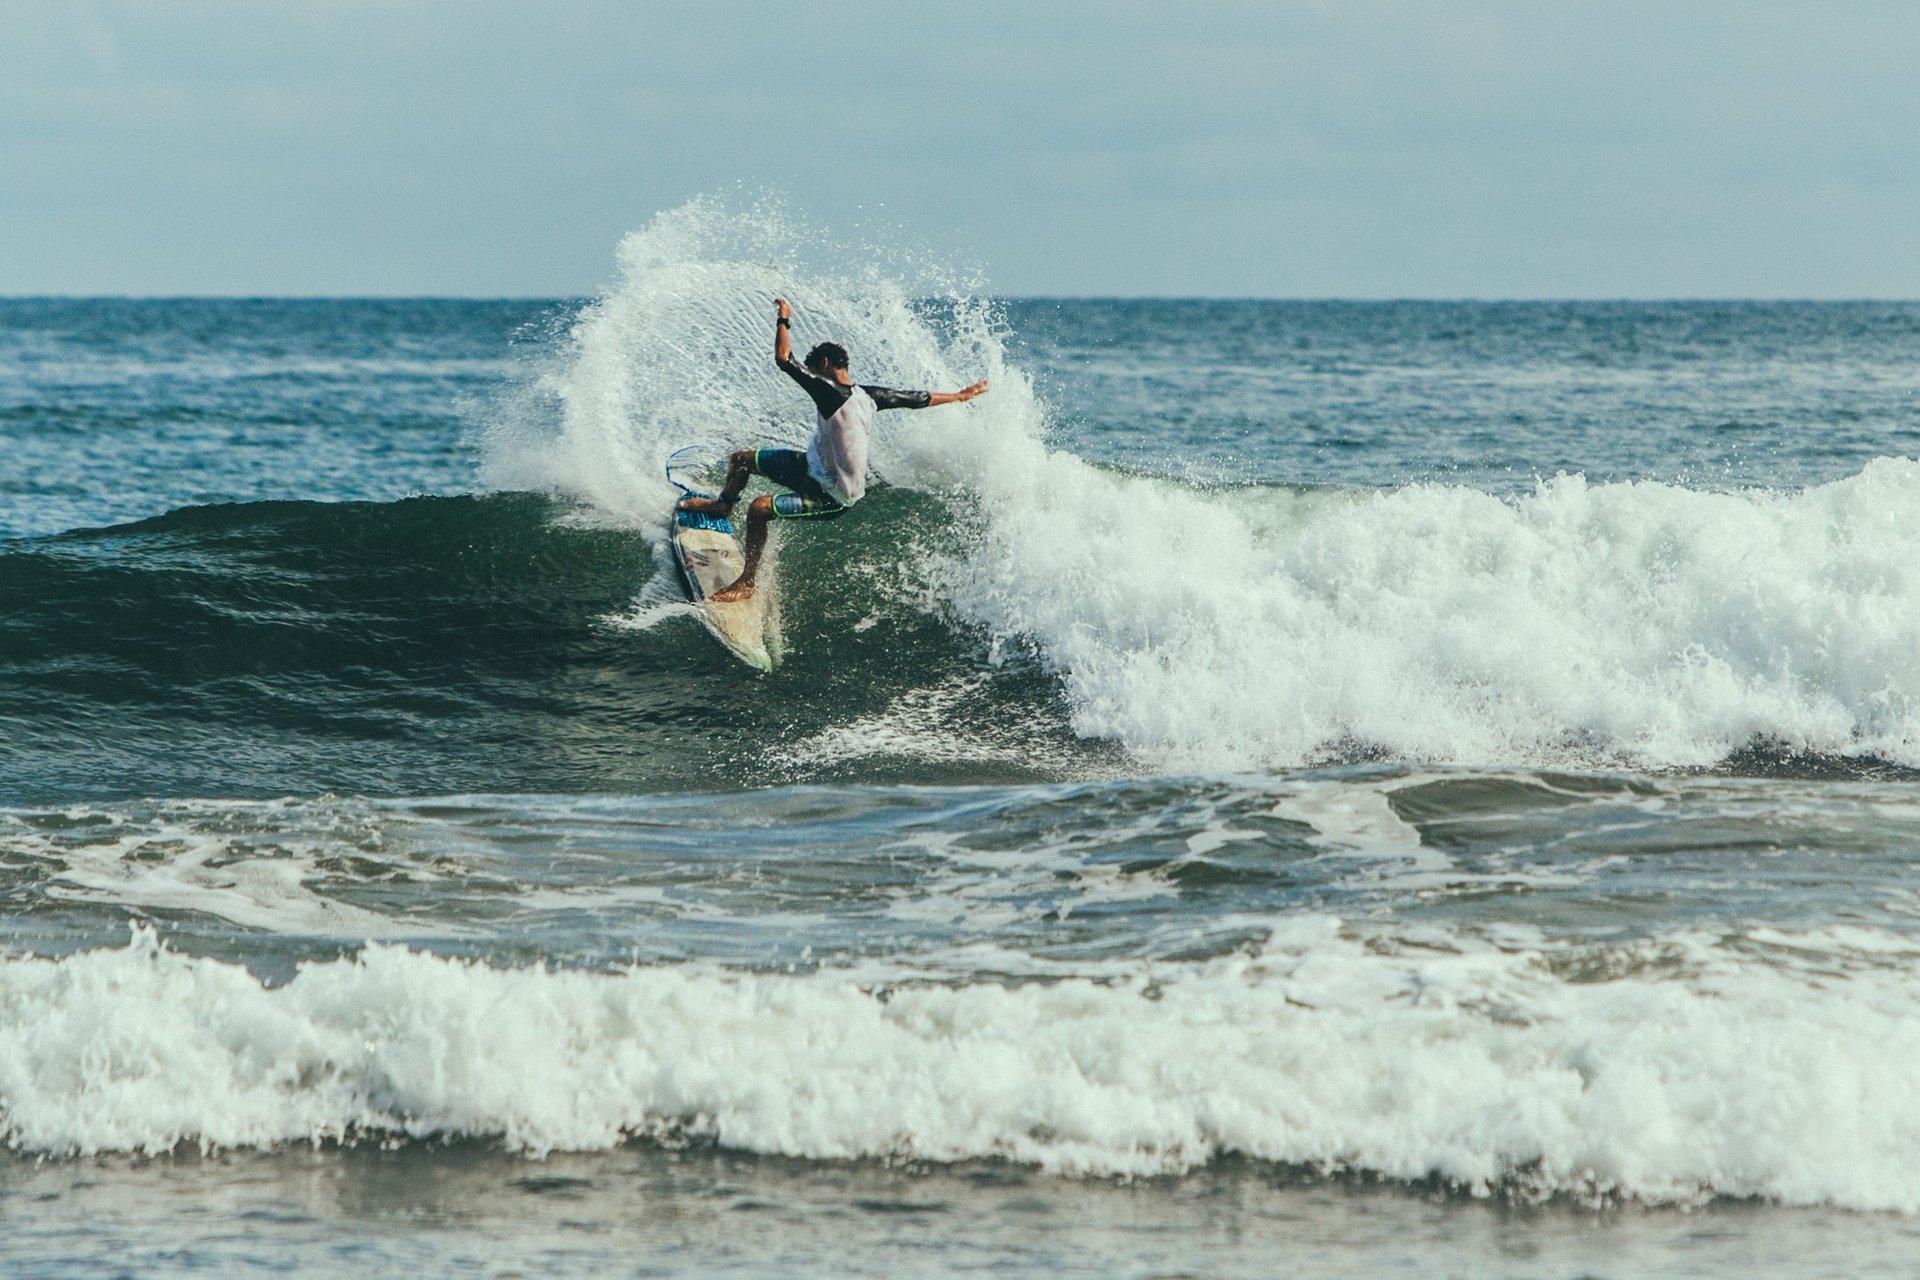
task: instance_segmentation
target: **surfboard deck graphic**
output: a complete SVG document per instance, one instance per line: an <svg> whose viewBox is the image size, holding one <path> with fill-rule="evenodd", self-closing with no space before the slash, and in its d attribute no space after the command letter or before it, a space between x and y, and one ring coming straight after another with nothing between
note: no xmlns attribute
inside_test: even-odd
<svg viewBox="0 0 1920 1280"><path fill-rule="evenodd" d="M756 670L771 671L776 662L767 645L766 600L771 583L763 583L754 596L745 601L729 603L714 602L708 597L736 580L744 566L744 552L729 523L720 517L675 511L673 541L678 561L704 625L736 658Z"/></svg>

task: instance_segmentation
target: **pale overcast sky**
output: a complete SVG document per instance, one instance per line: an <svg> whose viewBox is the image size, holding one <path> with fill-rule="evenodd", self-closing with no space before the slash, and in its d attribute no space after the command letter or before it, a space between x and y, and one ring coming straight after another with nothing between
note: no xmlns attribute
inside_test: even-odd
<svg viewBox="0 0 1920 1280"><path fill-rule="evenodd" d="M698 194L773 188L817 223L859 235L883 220L1010 293L1315 297L1920 297L1920 2L1758 0L1170 3L967 0L963 3L542 0L0 0L0 293L566 295L592 292L609 277L619 235Z"/></svg>

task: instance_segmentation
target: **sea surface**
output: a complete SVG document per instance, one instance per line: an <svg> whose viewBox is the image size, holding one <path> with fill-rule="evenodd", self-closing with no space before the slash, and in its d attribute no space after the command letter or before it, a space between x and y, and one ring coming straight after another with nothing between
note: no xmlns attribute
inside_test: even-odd
<svg viewBox="0 0 1920 1280"><path fill-rule="evenodd" d="M1920 1237L1920 304L1162 301L998 298L914 261L831 254L780 216L695 202L628 235L598 297L565 301L0 299L0 1273L462 1275L1644 1276L1912 1274ZM766 605L784 661L754 674L702 630L665 551L668 455L711 469L731 447L803 444L812 410L770 362L773 297L793 300L797 343L842 340L863 382L947 389L991 377L975 403L880 417L870 497L837 523L780 529Z"/></svg>

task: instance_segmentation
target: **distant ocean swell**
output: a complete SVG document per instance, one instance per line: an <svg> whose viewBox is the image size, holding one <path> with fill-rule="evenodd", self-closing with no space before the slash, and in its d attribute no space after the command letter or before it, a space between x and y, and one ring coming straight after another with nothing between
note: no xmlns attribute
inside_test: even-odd
<svg viewBox="0 0 1920 1280"><path fill-rule="evenodd" d="M1310 915L1289 921L1259 953L1101 982L860 987L827 973L793 978L681 967L598 973L493 968L375 944L355 959L306 965L287 985L267 988L238 966L171 953L143 929L123 948L0 961L0 1006L15 1031L0 1048L0 1125L13 1149L51 1154L484 1134L528 1152L606 1148L635 1137L813 1158L1011 1159L1063 1173L1149 1175L1186 1171L1226 1153L1324 1171L1350 1170L1525 1197L1554 1193L1671 1202L1716 1195L1875 1209L1920 1210L1920 1175L1910 1159L1920 1128L1908 1067L1920 1054L1920 1000L1908 941L1866 930L1722 938L1684 933L1622 948L1396 946ZM1742 963L1757 948L1790 962Z"/></svg>

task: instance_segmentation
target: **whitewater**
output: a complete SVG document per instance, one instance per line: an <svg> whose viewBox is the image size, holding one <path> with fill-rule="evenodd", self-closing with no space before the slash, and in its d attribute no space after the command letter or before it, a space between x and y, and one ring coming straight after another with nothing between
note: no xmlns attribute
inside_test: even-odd
<svg viewBox="0 0 1920 1280"><path fill-rule="evenodd" d="M1738 952L1707 936L1663 937L1607 983L1566 983L1564 958L1516 945L1439 955L1376 954L1330 919L1299 917L1252 955L1134 981L868 989L822 976L791 980L658 967L610 975L496 969L375 945L354 961L305 966L286 986L267 990L237 966L170 955L145 931L129 947L65 962L11 961L0 972L6 1016L32 1028L0 1056L12 1144L62 1154L310 1143L369 1135L492 1136L528 1154L610 1148L637 1137L819 1159L1011 1159L1054 1173L1144 1176L1188 1171L1221 1154L1415 1180L1438 1175L1471 1191L1692 1203L1712 1194L1912 1212L1920 1207L1909 1065L1920 1048L1912 986L1913 942L1865 931L1758 939L1791 953L1815 950L1860 960L1839 994L1811 974L1743 973ZM1631 972L1658 959L1678 971L1654 982Z"/></svg>

